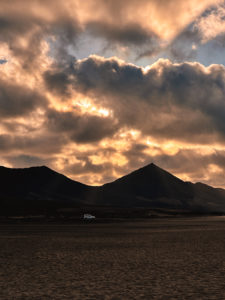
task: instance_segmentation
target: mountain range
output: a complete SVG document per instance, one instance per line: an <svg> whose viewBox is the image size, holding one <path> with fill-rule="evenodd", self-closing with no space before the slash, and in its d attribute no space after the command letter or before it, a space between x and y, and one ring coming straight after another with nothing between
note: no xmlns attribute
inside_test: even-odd
<svg viewBox="0 0 225 300"><path fill-rule="evenodd" d="M36 214L55 211L74 209L90 209L99 208L103 209L116 208L126 210L135 209L150 210L165 210L208 213L225 213L225 190L213 187L200 183L185 182L166 171L153 164L148 165L114 181L100 186L90 186L74 181L63 175L56 172L45 166L27 168L23 169L13 169L4 167L0 167L0 215Z"/></svg>

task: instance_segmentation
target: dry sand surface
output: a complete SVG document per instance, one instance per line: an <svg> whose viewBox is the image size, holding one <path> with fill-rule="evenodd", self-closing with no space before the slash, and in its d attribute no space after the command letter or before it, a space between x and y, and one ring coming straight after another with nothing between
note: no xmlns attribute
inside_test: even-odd
<svg viewBox="0 0 225 300"><path fill-rule="evenodd" d="M69 224L59 225L51 224L33 225L29 224L19 225L0 225L0 300L15 299L35 299L39 300L50 299L77 299L81 300L90 299L166 299L200 299L213 299L220 300L225 299L225 217L202 218L176 219L156 219L147 221L98 224Z"/></svg>

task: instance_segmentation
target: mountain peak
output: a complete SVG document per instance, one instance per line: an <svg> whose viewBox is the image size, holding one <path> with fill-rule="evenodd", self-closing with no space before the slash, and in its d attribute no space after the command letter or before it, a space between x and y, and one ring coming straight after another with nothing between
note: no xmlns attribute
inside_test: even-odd
<svg viewBox="0 0 225 300"><path fill-rule="evenodd" d="M135 176L139 175L140 176L154 176L158 177L164 176L172 178L177 180L182 181L182 180L173 175L167 171L161 168L155 164L153 163L151 163L138 169L125 176L125 177L128 176L132 175L132 176L136 175Z"/></svg>
<svg viewBox="0 0 225 300"><path fill-rule="evenodd" d="M143 167L142 168L142 169L147 168L156 169L163 170L161 168L152 162L152 163L149 164Z"/></svg>
<svg viewBox="0 0 225 300"><path fill-rule="evenodd" d="M138 169L116 180L115 182L122 182L120 183L127 181L132 182L133 185L137 182L144 182L149 185L151 181L152 183L157 181L157 183L162 182L168 181L169 182L173 181L179 182L183 182L182 180L176 177L170 173L154 164L155 163L151 163Z"/></svg>
<svg viewBox="0 0 225 300"><path fill-rule="evenodd" d="M141 169L144 168L160 168L152 162L153 163L149 163L149 164L142 167Z"/></svg>

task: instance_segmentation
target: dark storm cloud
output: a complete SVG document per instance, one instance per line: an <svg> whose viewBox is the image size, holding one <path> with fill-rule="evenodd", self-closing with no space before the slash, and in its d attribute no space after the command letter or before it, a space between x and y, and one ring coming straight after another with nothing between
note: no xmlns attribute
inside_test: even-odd
<svg viewBox="0 0 225 300"><path fill-rule="evenodd" d="M51 64L50 69L45 70L43 73L43 77L47 90L51 91L53 94L60 95L63 99L67 98L70 94L69 88L72 83L74 71L74 66L76 62L76 60L74 56L65 53L64 52L65 56L60 57L60 59ZM63 53L59 54L62 55Z"/></svg>
<svg viewBox="0 0 225 300"><path fill-rule="evenodd" d="M85 114L80 115L74 112L58 112L53 110L49 110L47 117L46 125L49 130L55 131L61 134L65 134L69 137L71 141L78 143L88 143L97 142L101 140L106 137L111 137L118 129L118 124L114 120L110 118L106 118L93 115Z"/></svg>
<svg viewBox="0 0 225 300"><path fill-rule="evenodd" d="M25 135L17 134L14 132L10 132L8 133L0 135L0 153L3 155L7 153L8 154L16 152L27 153L35 153L35 155L44 154L48 154L48 155L52 154L59 153L62 149L68 142L68 138L60 135L56 133L55 134L46 132L36 133L26 133Z"/></svg>
<svg viewBox="0 0 225 300"><path fill-rule="evenodd" d="M44 96L40 94L36 91L26 87L17 84L11 83L5 80L0 80L0 115L2 119L5 118L24 116L26 116L37 108L42 107L46 104L46 100Z"/></svg>
<svg viewBox="0 0 225 300"><path fill-rule="evenodd" d="M137 93L137 88L143 84L145 79L142 68L136 66L131 64L120 63L116 58L106 59L99 57L94 56L90 56L90 57L75 64L74 73L74 79L76 86L74 87L83 89L83 91L93 91L105 93L107 94L128 95L128 96L134 92Z"/></svg>
<svg viewBox="0 0 225 300"><path fill-rule="evenodd" d="M193 135L197 134L200 140L204 141L204 135L207 140L210 135L216 139L218 133L224 141L225 131L225 102L224 98L225 86L225 67L218 65L213 65L207 68L197 63L191 63L173 64L167 60L161 60L156 63L146 70L140 67L122 62L114 58L106 59L92 55L90 58L75 62L72 70L69 76L69 84L73 85L74 89L79 92L94 98L99 103L105 107L111 109L114 113L114 117L118 119L121 126L128 126L140 129L145 133L151 134L168 138L175 138L188 139ZM55 84L59 90L60 88L58 80L55 80ZM67 82L62 82L63 89L65 90ZM52 85L54 81L54 75L52 75Z"/></svg>
<svg viewBox="0 0 225 300"><path fill-rule="evenodd" d="M54 68L51 70L46 71L43 75L46 85L47 89L51 91L53 93L58 94L63 97L65 97L69 95L69 93L68 88L71 82L69 76L71 72L67 67L67 69L65 68L61 70L60 71L60 67L54 70Z"/></svg>
<svg viewBox="0 0 225 300"><path fill-rule="evenodd" d="M153 56L161 50L160 42L160 38L153 32L144 28L139 24L131 23L118 26L115 24L110 24L103 22L101 24L100 20L99 22L92 22L88 23L86 29L88 34L94 36L105 38L108 42L108 45L106 45L106 49L108 47L112 48L112 45L118 45L130 47L134 50L138 59L146 55L146 51L148 53L147 56Z"/></svg>

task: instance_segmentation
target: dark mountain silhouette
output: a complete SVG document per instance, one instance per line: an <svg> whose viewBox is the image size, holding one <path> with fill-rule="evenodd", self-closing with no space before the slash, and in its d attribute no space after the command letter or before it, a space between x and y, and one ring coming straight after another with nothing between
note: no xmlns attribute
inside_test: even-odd
<svg viewBox="0 0 225 300"><path fill-rule="evenodd" d="M100 196L101 203L114 204L122 207L129 205L136 207L149 207L154 208L177 209L190 211L213 212L225 212L225 190L211 187L201 183L194 184L190 182L185 182L153 164L149 164L111 183L102 186Z"/></svg>
<svg viewBox="0 0 225 300"><path fill-rule="evenodd" d="M115 207L123 209L139 208L152 209L179 210L194 212L225 212L225 190L211 187L201 183L194 184L190 182L185 182L153 164L150 164L131 173L111 183L106 184L100 187L91 187L72 180L44 166L40 167L33 167L25 169L11 169L0 166L0 180L1 184L0 195L0 201L1 215L15 213L31 213L35 214L40 212L56 210L61 208L102 207Z"/></svg>
<svg viewBox="0 0 225 300"><path fill-rule="evenodd" d="M178 178L160 168L153 164L150 164L127 175L111 183L105 185L101 188L103 196L102 200L110 203L114 200L118 205L125 205L128 203L137 206L158 206L156 207L166 206L170 207L185 206L187 201L193 198L193 191L191 185L182 181Z"/></svg>
<svg viewBox="0 0 225 300"><path fill-rule="evenodd" d="M0 167L0 181L1 185L0 194L0 207L4 213L4 211L10 211L22 212L32 210L32 214L44 209L50 209L61 207L67 207L76 205L79 206L85 204L85 199L90 198L88 194L94 191L96 187L91 187L72 180L44 166L39 167L34 167L23 169L13 169L2 167Z"/></svg>

